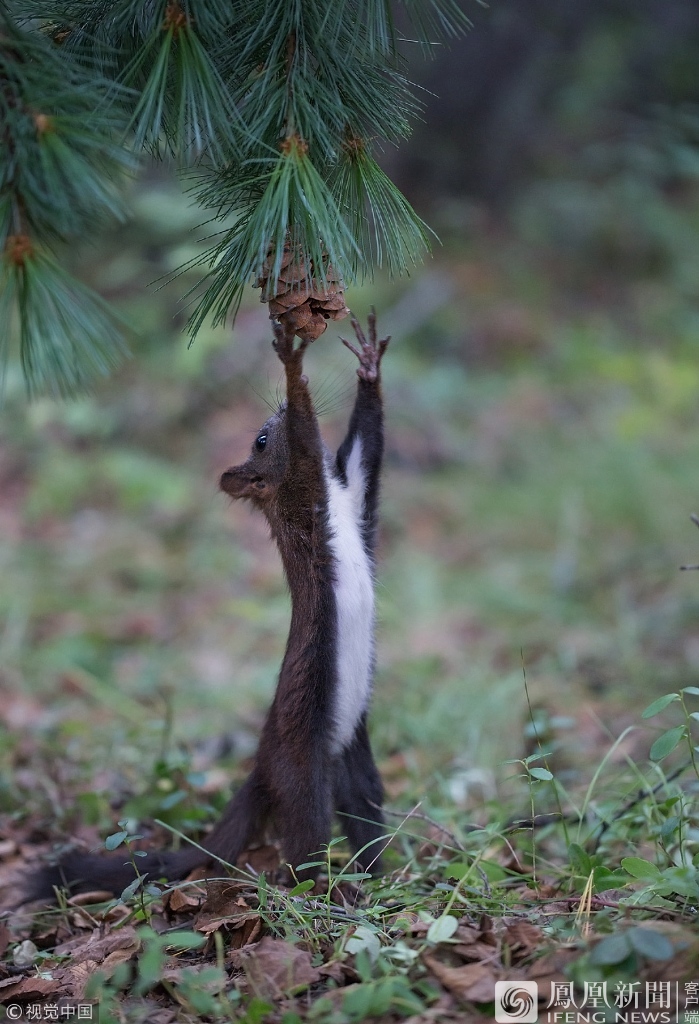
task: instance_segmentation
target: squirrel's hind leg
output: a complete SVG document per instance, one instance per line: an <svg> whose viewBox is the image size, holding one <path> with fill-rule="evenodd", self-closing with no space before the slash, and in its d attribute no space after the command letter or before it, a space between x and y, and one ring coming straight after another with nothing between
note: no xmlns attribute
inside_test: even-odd
<svg viewBox="0 0 699 1024"><path fill-rule="evenodd" d="M344 750L335 767L334 790L335 808L339 818L341 832L347 836L353 853L358 854L356 861L357 868L377 875L381 873L381 854L386 843L382 840L385 835L385 827L381 807L383 800L383 788L378 770L373 759L365 719L361 719L351 744Z"/></svg>
<svg viewBox="0 0 699 1024"><path fill-rule="evenodd" d="M253 769L250 775L238 792L233 796L226 807L220 820L212 832L205 840L206 849L228 864L234 866L239 856L252 844L263 840L265 828L271 809L269 793L257 770Z"/></svg>

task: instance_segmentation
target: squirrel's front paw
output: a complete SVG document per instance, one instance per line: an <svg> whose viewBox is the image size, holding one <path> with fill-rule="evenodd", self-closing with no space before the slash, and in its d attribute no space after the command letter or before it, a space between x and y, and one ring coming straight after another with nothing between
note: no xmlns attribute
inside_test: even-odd
<svg viewBox="0 0 699 1024"><path fill-rule="evenodd" d="M274 338L272 343L279 359L286 366L291 365L296 363L300 364L302 355L309 342L302 339L297 347L294 347L295 327L283 324L274 321L273 326Z"/></svg>
<svg viewBox="0 0 699 1024"><path fill-rule="evenodd" d="M360 378L369 382L374 382L378 379L380 363L384 353L390 341L390 336L377 341L376 320L376 315L373 307L368 317L369 331L369 339L367 340L359 323L353 315L351 321L360 349L344 339L341 339L344 345L356 355L360 364L357 373Z"/></svg>

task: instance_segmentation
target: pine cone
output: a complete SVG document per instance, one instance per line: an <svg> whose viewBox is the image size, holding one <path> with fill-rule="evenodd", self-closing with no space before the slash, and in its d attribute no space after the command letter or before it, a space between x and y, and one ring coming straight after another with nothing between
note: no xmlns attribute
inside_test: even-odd
<svg viewBox="0 0 699 1024"><path fill-rule="evenodd" d="M286 244L276 282L269 281L274 262L274 253L270 252L254 285L262 289L261 301L269 301L270 318L293 327L296 334L304 340L316 340L325 330L329 319L338 320L347 316L349 311L345 304L343 283L332 265L326 261L324 268L325 286L315 272L312 262L305 259L298 249Z"/></svg>

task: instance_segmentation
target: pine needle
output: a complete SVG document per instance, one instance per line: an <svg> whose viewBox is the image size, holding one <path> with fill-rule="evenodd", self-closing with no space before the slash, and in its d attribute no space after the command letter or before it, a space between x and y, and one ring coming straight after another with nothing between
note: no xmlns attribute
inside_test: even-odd
<svg viewBox="0 0 699 1024"><path fill-rule="evenodd" d="M0 318L5 325L12 321L13 307L21 311L20 356L28 392L31 397L47 392L57 397L69 397L86 390L96 377L105 375L120 362L125 353L121 330L113 313L102 299L69 275L54 261L44 254L34 253L19 266L4 262L0 279ZM0 355L4 364L8 354L6 340Z"/></svg>
<svg viewBox="0 0 699 1024"><path fill-rule="evenodd" d="M354 267L355 272L370 272L372 266L386 267L393 276L408 272L410 267L420 263L429 246L429 228L417 215L404 197L362 145L356 142L346 147L345 157L339 167L333 186L333 193L340 207L348 217L364 263Z"/></svg>

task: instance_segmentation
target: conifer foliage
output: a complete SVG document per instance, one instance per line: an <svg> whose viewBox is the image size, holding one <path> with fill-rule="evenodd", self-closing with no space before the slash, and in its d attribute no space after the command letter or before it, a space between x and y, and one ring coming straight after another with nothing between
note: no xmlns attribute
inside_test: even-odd
<svg viewBox="0 0 699 1024"><path fill-rule="evenodd" d="M247 284L257 284L274 317L291 318L298 331L317 338L328 320L345 316L344 287L383 267L397 275L421 259L429 241L427 228L379 166L375 156L384 144L405 139L420 105L405 73L404 48L418 41L428 52L468 27L456 0L149 0L12 0L0 4L0 304L2 360L7 361L11 319L16 323L22 364L30 392L73 393L116 360L121 350L120 326L103 301L71 277L61 265L62 246L84 237L107 218L124 215L119 200L119 181L147 154L176 160L212 229L210 248L202 254L203 286L190 296L192 336L210 315L215 323L234 317Z"/></svg>

